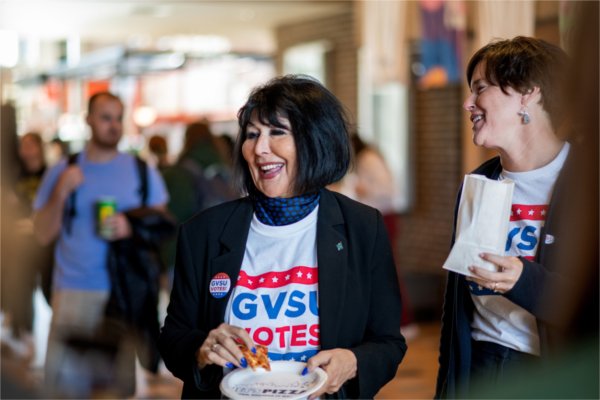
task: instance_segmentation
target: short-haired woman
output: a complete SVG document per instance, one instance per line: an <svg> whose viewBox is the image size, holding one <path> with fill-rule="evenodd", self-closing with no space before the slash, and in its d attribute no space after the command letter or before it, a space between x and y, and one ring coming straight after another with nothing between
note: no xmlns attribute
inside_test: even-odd
<svg viewBox="0 0 600 400"><path fill-rule="evenodd" d="M161 351L168 368L184 382L183 397L207 398L220 397L219 384L225 372L248 365L237 345L240 341L251 349L257 344L268 346L270 360L306 361L307 372L321 366L329 376L323 387L310 397L334 393L337 397L372 398L382 386L393 378L406 350L405 342L400 333L401 304L390 246L380 212L328 190L324 186L343 178L351 159L347 119L339 100L321 84L307 77L287 76L277 78L254 90L238 115L240 129L235 150L235 166L245 197L207 210L184 224L179 234L173 291L161 340Z"/></svg>
<svg viewBox="0 0 600 400"><path fill-rule="evenodd" d="M505 255L481 253L480 258L497 265L497 273L469 265L470 277L449 272L443 311L440 359L436 397L447 398L472 397L473 383L492 391L495 387L511 384L504 373L515 368L540 363L540 357L544 356L545 335L548 329L546 310L539 300L547 284L562 278L544 265L551 252L546 247L554 238L547 232L551 219L551 202L554 185L569 151L569 144L559 139L555 133L561 122L560 93L567 57L561 49L542 40L526 37L516 37L511 40L492 42L476 52L467 66L467 81L471 92L463 106L470 114L475 145L495 150L500 155L482 164L473 173L497 180L512 179L515 183Z"/></svg>

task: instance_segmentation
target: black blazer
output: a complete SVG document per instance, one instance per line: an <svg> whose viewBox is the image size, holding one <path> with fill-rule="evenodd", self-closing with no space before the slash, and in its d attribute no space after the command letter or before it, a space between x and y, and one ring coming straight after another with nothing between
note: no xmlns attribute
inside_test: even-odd
<svg viewBox="0 0 600 400"><path fill-rule="evenodd" d="M338 393L338 397L372 398L380 388L393 378L406 350L406 344L400 332L401 302L392 253L381 215L378 211L339 194L323 189L321 194L317 226L317 253L319 273L319 308L321 349L347 348L354 352L358 361L358 376L346 383ZM200 371L194 355L211 330L223 322L225 310L232 290L224 297L217 299L210 294L208 288L211 277L222 271L231 277L233 286L240 270L253 212L252 201L246 197L204 211L182 225L179 234L176 259L174 284L165 325L160 336L160 350L168 369L184 382L182 398L217 398L221 396L218 386L222 377L222 368L211 364Z"/></svg>

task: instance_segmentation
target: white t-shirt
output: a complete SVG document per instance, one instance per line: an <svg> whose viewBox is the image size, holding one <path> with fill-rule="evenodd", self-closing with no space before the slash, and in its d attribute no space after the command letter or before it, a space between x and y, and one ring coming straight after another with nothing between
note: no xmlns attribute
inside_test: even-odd
<svg viewBox="0 0 600 400"><path fill-rule="evenodd" d="M58 289L106 291L110 289L110 280L107 265L109 242L97 234L97 215L95 205L100 198L110 196L116 200L117 213L141 206L141 200L139 190L141 183L135 158L131 154L119 153L110 161L102 162L95 162L88 160L86 151L82 151L76 161L84 176L84 181L76 190L76 216L71 219L72 229L70 234L62 228L54 251L56 266L53 278L53 288ZM68 167L67 159L63 159L45 174L34 201L34 208L37 212L49 202L52 192L64 170ZM149 207L168 203L169 196L162 178L155 168L148 166L148 196L147 203Z"/></svg>
<svg viewBox="0 0 600 400"><path fill-rule="evenodd" d="M318 301L318 275L316 245L316 230L318 206L309 215L295 223L283 226L271 226L263 224L254 216L251 223L245 252L239 277L228 303L225 318L227 323L247 329L254 343L267 346L270 360L289 360L304 361L316 354L320 347Z"/></svg>
<svg viewBox="0 0 600 400"><path fill-rule="evenodd" d="M544 224L554 185L567 156L569 149L569 143L565 144L555 159L545 166L535 170L524 172L511 172L503 169L498 180L511 179L515 182L507 241L505 249L506 255L523 257L530 260L534 260L540 238L540 232ZM535 317L530 313L501 295L480 287L476 287L472 284L470 288L475 307L474 319L471 325L472 329L472 338L476 340L493 342L518 351L536 355L540 354L539 336Z"/></svg>

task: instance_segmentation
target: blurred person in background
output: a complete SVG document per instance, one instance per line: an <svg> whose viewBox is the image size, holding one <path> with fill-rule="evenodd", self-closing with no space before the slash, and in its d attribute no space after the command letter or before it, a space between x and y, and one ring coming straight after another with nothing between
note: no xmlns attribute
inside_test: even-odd
<svg viewBox="0 0 600 400"><path fill-rule="evenodd" d="M0 149L1 177L0 181L1 211L0 269L1 275L0 304L2 311L0 315L1 326L0 341L0 398L38 398L40 393L36 393L35 386L30 374L31 347L15 338L10 319L7 308L15 297L19 297L18 288L9 286L11 282L10 276L14 268L19 268L15 252L19 239L15 232L15 226L19 217L15 211L18 204L18 199L15 193L15 187L19 173L19 139L17 134L16 111L13 105L9 103L1 104L0 115L0 130L1 144Z"/></svg>
<svg viewBox="0 0 600 400"><path fill-rule="evenodd" d="M223 133L217 137L218 143L221 149L220 151L223 155L225 160L226 160L227 164L232 165L233 163L233 158L235 143L234 139L227 133Z"/></svg>
<svg viewBox="0 0 600 400"><path fill-rule="evenodd" d="M236 172L246 197L204 211L181 226L178 241L175 279L166 321L161 336L161 353L168 368L184 382L182 398L220 398L219 382L231 369L248 367L237 342L244 343L250 350L257 344L267 346L270 360L297 360L307 362L304 374L320 367L328 373L327 381L311 398L329 393L342 398L371 398L394 376L407 348L400 331L401 304L392 253L379 211L324 188L345 175L351 158L347 119L339 100L317 81L301 76L286 76L274 79L253 91L238 114L239 131L235 153ZM227 283L219 293L212 289L214 280ZM266 299L281 299L275 313Z"/></svg>
<svg viewBox="0 0 600 400"><path fill-rule="evenodd" d="M46 157L48 166L53 166L61 160L69 155L69 147L68 143L63 141L57 136L56 136L47 144L46 149Z"/></svg>
<svg viewBox="0 0 600 400"><path fill-rule="evenodd" d="M148 142L148 148L150 152L154 158L156 168L162 173L167 169L170 165L168 154L168 145L166 140L164 136L160 135L152 135Z"/></svg>
<svg viewBox="0 0 600 400"><path fill-rule="evenodd" d="M353 166L343 179L329 186L328 188L346 195L353 199L377 209L382 213L385 225L397 262L398 257L396 253L399 231L397 215L393 204L396 194L393 176L382 154L373 146L363 141L358 133L354 132L351 137L354 159ZM407 292L399 265L397 265L397 275L403 301L403 312L401 322L402 335L409 341L418 335L418 327L415 323Z"/></svg>
<svg viewBox="0 0 600 400"><path fill-rule="evenodd" d="M235 193L231 181L230 164L213 134L207 121L198 121L188 125L185 132L183 149L175 164L163 171L163 175L170 197L168 208L178 223L182 223L197 213L207 208L238 197ZM169 269L168 273L172 276L172 270L175 260L175 252L176 238L165 242L162 250L164 263Z"/></svg>
<svg viewBox="0 0 600 400"><path fill-rule="evenodd" d="M145 176L147 191L143 197L140 191L142 185L140 168L135 157L116 150L122 135L123 104L119 98L108 92L94 94L89 100L87 122L91 129L91 137L84 151L72 157L74 161L63 159L45 174L34 203L34 223L36 236L42 244L48 244L56 240L52 298L51 303L53 312L46 359L45 380L49 394L59 397L92 397L99 394L95 390L104 391L101 395L122 397L133 395L135 388L134 357L118 348L116 354L103 354L106 348L113 345L101 330L111 294L117 289L109 272L109 251L117 244L136 235L139 250L143 242L137 235L137 229L127 211L144 205L157 210L164 209L168 196L163 182L156 169L147 167ZM100 221L97 208L98 202L108 196L116 201L114 214Z"/></svg>
<svg viewBox="0 0 600 400"><path fill-rule="evenodd" d="M159 282L160 293L159 296L159 318L161 322L164 321L164 316L166 313L166 307L168 303L168 294L171 286L172 254L174 248L173 239L167 239L162 243L160 248L161 266ZM155 134L149 138L148 145L148 149L150 153L150 162L153 163L163 177L165 172L171 165L169 158L168 143L166 139L163 135ZM169 195L171 203L173 200L173 196ZM167 192L169 190L167 185Z"/></svg>
<svg viewBox="0 0 600 400"><path fill-rule="evenodd" d="M493 42L478 50L472 57L467 68L467 79L471 92L463 106L470 114L473 125L473 143L496 151L500 154L472 172L495 180L512 179L515 183L505 255L482 253L481 258L496 265L498 271L492 272L477 266L468 266L472 276L468 277L449 271L443 310L441 339L436 398L465 398L473 395L473 383L491 388L511 386L507 372L525 366L540 367L548 354L548 339L551 332L552 311L546 308L541 299L548 284L566 279L564 273L551 263L552 230L554 219L552 208L554 201L553 188L569 152L569 145L555 134L563 121L564 111L560 102L567 58L563 50L542 40L526 37Z"/></svg>
<svg viewBox="0 0 600 400"><path fill-rule="evenodd" d="M10 273L8 265L12 264L14 242L12 239L15 237L13 233L17 218L14 212L14 208L19 202L14 190L19 172L19 139L17 134L16 115L16 111L12 103L1 104L0 132L1 138L1 144L0 148L1 154L0 161L1 165L0 172L1 177L0 182L0 191L2 208L0 207L1 216L0 220L2 231L2 240L0 240L1 249L0 254L1 261L0 265L2 276L0 283L2 286L0 293L0 302L1 310L4 312L7 306L7 302L11 301L7 298L9 291L5 290L5 285L6 275ZM2 313L3 329L6 317ZM4 334L0 339L5 339Z"/></svg>
<svg viewBox="0 0 600 400"><path fill-rule="evenodd" d="M394 212L393 201L396 194L395 187L392 174L385 160L379 151L374 147L364 142L356 132L351 138L355 157L355 191L358 200L379 210L385 216L392 216ZM388 232L396 230L390 226Z"/></svg>
<svg viewBox="0 0 600 400"><path fill-rule="evenodd" d="M40 135L35 132L30 132L20 137L18 152L19 157L18 172L12 188L13 200L3 205L12 210L13 216L16 220L12 234L10 240L12 244L7 250L10 261L4 265L2 283L3 307L8 313L13 334L27 343L33 351L32 333L34 312L33 307L33 295L37 286L38 272L45 273L50 270L53 260L52 247L39 245L34 237L32 215L34 198L46 168L46 164L44 156L44 144Z"/></svg>
<svg viewBox="0 0 600 400"><path fill-rule="evenodd" d="M21 204L27 208L26 212L31 214L34 197L43 175L46 169L46 163L44 153L44 143L40 135L36 132L29 132L21 137L19 145L20 172L18 177L17 190L19 196L22 200Z"/></svg>

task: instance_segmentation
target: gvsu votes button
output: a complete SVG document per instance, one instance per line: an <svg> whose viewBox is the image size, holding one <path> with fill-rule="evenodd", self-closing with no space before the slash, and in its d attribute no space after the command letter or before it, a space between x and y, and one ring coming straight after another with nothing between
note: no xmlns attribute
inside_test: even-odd
<svg viewBox="0 0 600 400"><path fill-rule="evenodd" d="M227 295L227 294L230 289L231 285L231 281L229 277L226 273L218 273L210 280L209 290L211 295L216 298L221 298Z"/></svg>

